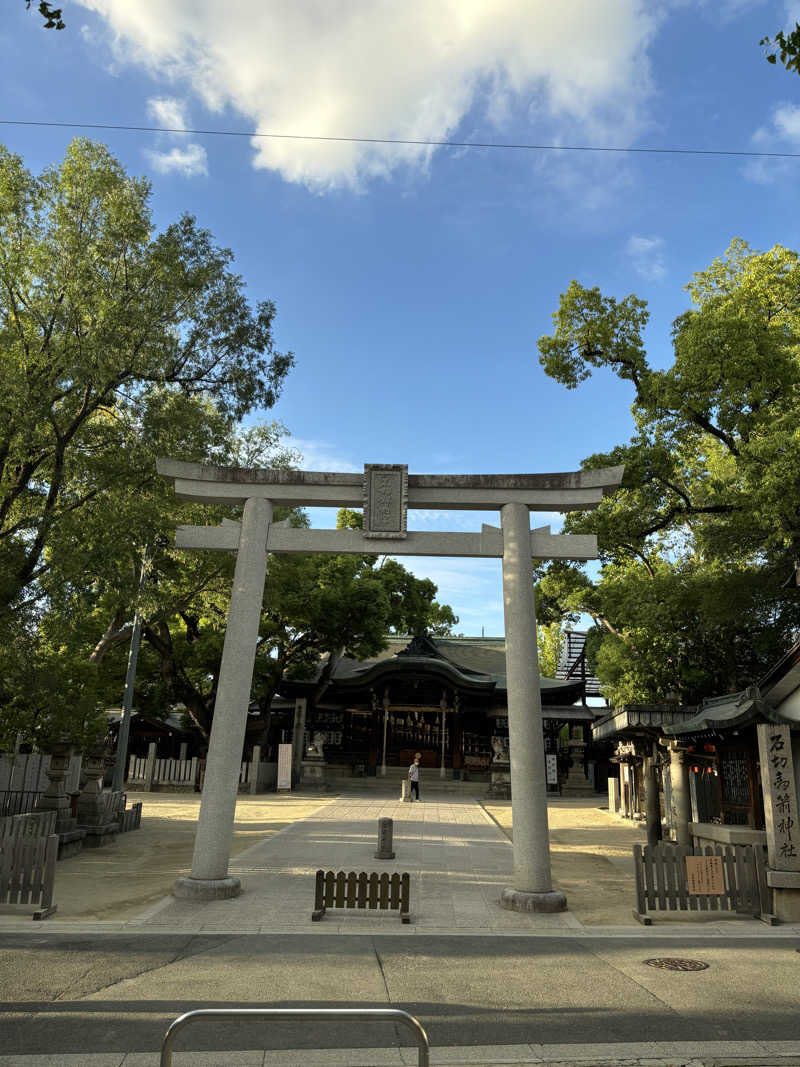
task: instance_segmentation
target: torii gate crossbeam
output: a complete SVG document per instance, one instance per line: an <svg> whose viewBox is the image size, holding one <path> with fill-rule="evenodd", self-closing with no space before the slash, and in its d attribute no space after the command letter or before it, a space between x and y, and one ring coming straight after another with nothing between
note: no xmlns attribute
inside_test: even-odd
<svg viewBox="0 0 800 1067"><path fill-rule="evenodd" d="M597 556L596 538L589 535L551 535L548 527L530 530L530 510L563 511L591 509L622 483L623 467L555 474L481 475L410 475L403 465L365 465L364 474L221 468L159 458L158 470L182 500L244 505L241 523L225 522L219 527L180 526L175 540L179 548L236 551L237 557L193 857L191 875L177 879L173 892L183 898L211 899L238 895L240 883L228 873L240 765L269 552L374 553L489 557L502 558L513 823L513 882L501 895L502 906L522 911L559 911L567 908L564 893L552 890L534 598L531 576L531 558L591 559ZM480 534L408 532L406 519L408 507L444 510L500 510L501 528L483 525ZM274 506L364 507L364 530L304 530L270 522Z"/></svg>

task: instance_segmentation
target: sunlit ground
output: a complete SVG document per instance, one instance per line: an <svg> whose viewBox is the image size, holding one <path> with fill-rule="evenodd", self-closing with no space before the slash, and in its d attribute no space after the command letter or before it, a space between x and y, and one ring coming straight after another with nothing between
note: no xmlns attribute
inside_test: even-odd
<svg viewBox="0 0 800 1067"><path fill-rule="evenodd" d="M200 800L199 794L129 793L129 804L143 800L142 829L117 836L115 843L100 849L88 849L58 863L56 871L56 919L81 921L133 919L168 894L177 875L189 872ZM605 799L600 796L570 800L555 800L549 807L553 884L566 893L569 909L585 924L636 924L632 917L634 898L631 845L644 839L644 828L612 817L600 807ZM333 796L271 795L240 796L237 805L232 857L332 801ZM487 802L484 807L507 835L511 836L511 802Z"/></svg>
<svg viewBox="0 0 800 1067"><path fill-rule="evenodd" d="M128 793L128 806L143 800L142 829L119 835L113 844L97 849L85 849L75 856L62 860L57 864L55 885L56 919L95 920L126 920L134 917L169 893L176 877L190 871L200 798L199 794ZM246 849L297 820L306 817L330 801L326 798L268 794L238 798L231 856L235 856Z"/></svg>
<svg viewBox="0 0 800 1067"><path fill-rule="evenodd" d="M602 807L605 798L599 796L570 800L555 799L548 807L553 885L567 895L568 908L586 925L607 924L637 925L631 914L635 903L632 855L632 845L645 840L644 827L610 815ZM507 835L512 838L511 802L487 802L484 807Z"/></svg>

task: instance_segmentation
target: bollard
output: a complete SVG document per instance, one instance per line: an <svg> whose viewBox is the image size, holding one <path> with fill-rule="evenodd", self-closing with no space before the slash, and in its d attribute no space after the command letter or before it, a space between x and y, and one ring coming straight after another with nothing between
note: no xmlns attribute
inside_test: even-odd
<svg viewBox="0 0 800 1067"><path fill-rule="evenodd" d="M390 818L380 818L378 821L378 849L374 855L376 859L395 859L395 853L392 848L393 826L393 820Z"/></svg>
<svg viewBox="0 0 800 1067"><path fill-rule="evenodd" d="M410 804L411 800L409 780L405 777L401 782L401 802L406 802Z"/></svg>

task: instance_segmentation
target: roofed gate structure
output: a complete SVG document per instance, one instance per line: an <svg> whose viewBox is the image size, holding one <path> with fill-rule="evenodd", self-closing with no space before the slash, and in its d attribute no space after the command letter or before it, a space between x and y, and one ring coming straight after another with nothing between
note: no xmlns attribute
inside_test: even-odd
<svg viewBox="0 0 800 1067"><path fill-rule="evenodd" d="M541 558L593 559L598 553L593 535L552 535L548 527L530 530L530 510L561 512L594 508L621 483L623 467L555 474L479 475L409 475L406 465L366 465L363 474L224 468L160 459L157 468L181 499L212 504L243 504L242 523L225 522L219 527L180 527L175 542L179 548L236 551L237 557L191 872L175 881L175 896L203 899L236 896L241 884L228 874L240 761L250 695L268 552L331 553L374 553L377 547L390 554L502 558L507 674L508 722L514 832L512 885L502 891L502 906L523 911L564 911L565 895L552 889L544 768L544 751L531 559ZM274 505L364 508L364 530L299 529L271 522ZM407 531L407 509L500 511L501 528L484 525L479 533L442 533Z"/></svg>

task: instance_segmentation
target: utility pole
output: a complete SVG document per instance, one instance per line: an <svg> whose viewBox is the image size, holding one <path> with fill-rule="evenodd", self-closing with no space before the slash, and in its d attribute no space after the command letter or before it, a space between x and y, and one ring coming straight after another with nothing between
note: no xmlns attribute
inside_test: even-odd
<svg viewBox="0 0 800 1067"><path fill-rule="evenodd" d="M123 787L133 701L135 678L142 628L141 599L146 583L152 556L148 545L143 552L142 567L137 595L122 705L122 711L117 740L115 762L112 781L112 791L122 791Z"/></svg>

